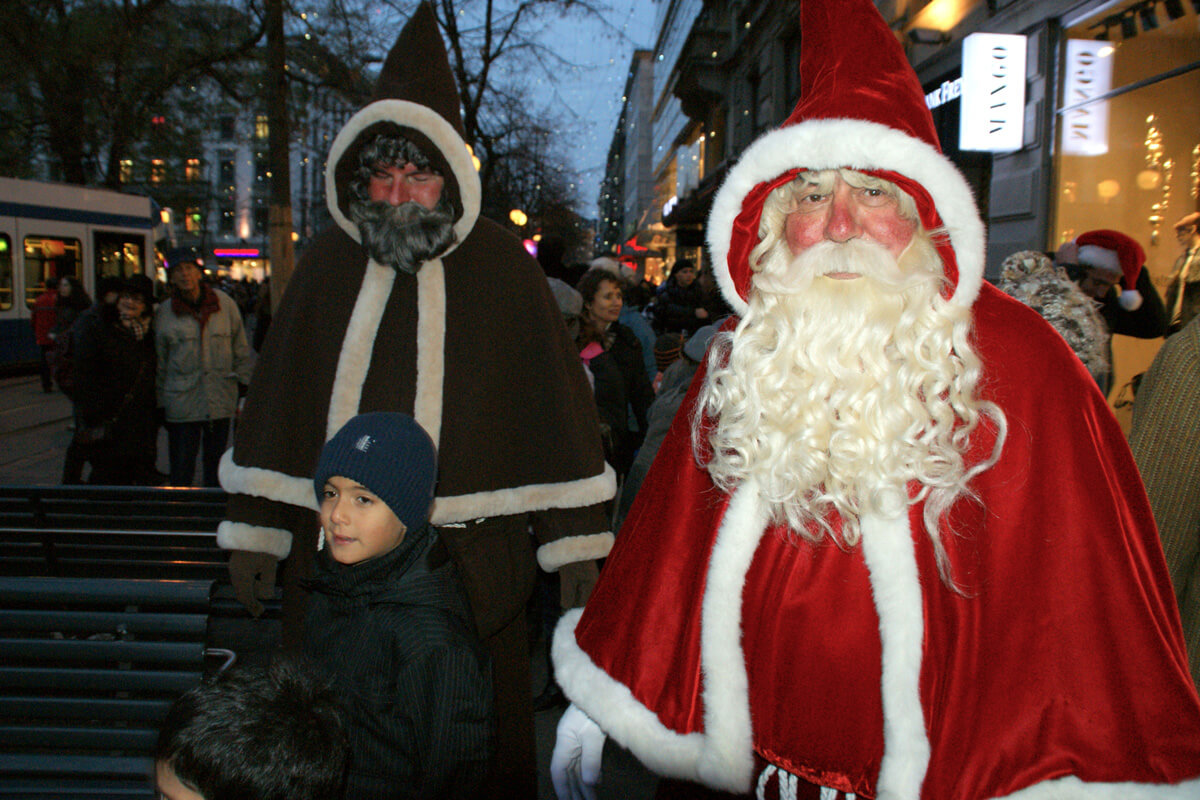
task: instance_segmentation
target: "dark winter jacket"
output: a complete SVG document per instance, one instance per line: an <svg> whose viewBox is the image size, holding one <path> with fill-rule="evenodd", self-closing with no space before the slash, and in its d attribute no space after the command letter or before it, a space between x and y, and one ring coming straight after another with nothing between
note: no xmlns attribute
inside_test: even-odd
<svg viewBox="0 0 1200 800"><path fill-rule="evenodd" d="M115 485L144 485L156 482L155 459L157 443L156 400L155 393L156 355L153 329L148 329L140 341L120 323L116 306L99 306L79 318L73 328L76 387L74 399L83 424L90 426L110 424L112 433L109 439L93 446L91 483Z"/></svg>
<svg viewBox="0 0 1200 800"><path fill-rule="evenodd" d="M399 547L383 556L350 566L338 564L324 554L317 561L317 575L305 584L311 591L304 633L303 653L317 664L340 696L351 741L352 762L345 798L359 800L386 798L464 798L476 796L487 770L492 728L491 670L476 636L458 576L436 534L429 525L408 533Z"/></svg>
<svg viewBox="0 0 1200 800"><path fill-rule="evenodd" d="M602 422L606 424L611 439L605 444L611 448L608 455L617 473L623 475L627 470L646 431L648 410L654 399L654 392L644 370L642 347L634 332L615 321L609 328L606 338L609 342L605 352L591 359L589 366L594 378L594 391L598 413ZM633 411L633 420L629 419L629 409Z"/></svg>
<svg viewBox="0 0 1200 800"><path fill-rule="evenodd" d="M660 332L683 332L689 335L710 321L696 316L696 309L704 306L705 298L704 292L697 279L685 287L676 282L672 276L664 283L655 300L655 323Z"/></svg>

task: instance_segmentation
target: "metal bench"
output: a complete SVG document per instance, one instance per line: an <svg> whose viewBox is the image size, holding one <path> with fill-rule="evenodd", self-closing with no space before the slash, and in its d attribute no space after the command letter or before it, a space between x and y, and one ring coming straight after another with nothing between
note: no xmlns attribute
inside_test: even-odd
<svg viewBox="0 0 1200 800"><path fill-rule="evenodd" d="M199 682L206 669L220 672L235 660L231 650L205 649L212 581L130 580L96 578L0 577L0 796L36 800L95 798L153 800L152 755L157 726L174 698Z"/></svg>
<svg viewBox="0 0 1200 800"><path fill-rule="evenodd" d="M219 489L77 486L48 487L0 486L0 575L21 576L145 578L184 580L219 580L225 576L226 555L216 546L214 533L225 512L226 494Z"/></svg>

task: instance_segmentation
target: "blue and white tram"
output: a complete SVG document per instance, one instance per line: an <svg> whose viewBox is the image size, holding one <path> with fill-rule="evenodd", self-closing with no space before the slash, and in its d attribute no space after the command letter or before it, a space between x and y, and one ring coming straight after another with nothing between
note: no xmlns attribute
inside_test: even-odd
<svg viewBox="0 0 1200 800"><path fill-rule="evenodd" d="M52 287L64 276L75 275L94 299L97 279L105 275L129 276L140 273L155 277L154 230L160 219L149 197L73 185L0 178L0 370L39 361L31 326L31 308L46 281Z"/></svg>

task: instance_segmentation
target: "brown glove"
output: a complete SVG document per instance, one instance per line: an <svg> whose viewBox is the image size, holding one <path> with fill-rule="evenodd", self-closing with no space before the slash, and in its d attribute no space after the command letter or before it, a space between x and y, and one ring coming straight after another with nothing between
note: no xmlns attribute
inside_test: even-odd
<svg viewBox="0 0 1200 800"><path fill-rule="evenodd" d="M248 610L255 619L263 613L265 607L258 600L272 598L274 594L277 561L276 557L268 553L235 550L230 552L229 565L229 573L236 597Z"/></svg>
<svg viewBox="0 0 1200 800"><path fill-rule="evenodd" d="M592 591L598 579L598 567L596 561L589 560L562 565L558 570L560 581L560 600L563 610L584 606Z"/></svg>

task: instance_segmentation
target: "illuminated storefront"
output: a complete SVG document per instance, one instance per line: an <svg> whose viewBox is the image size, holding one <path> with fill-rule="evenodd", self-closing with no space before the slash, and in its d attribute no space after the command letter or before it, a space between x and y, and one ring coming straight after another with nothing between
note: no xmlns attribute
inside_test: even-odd
<svg viewBox="0 0 1200 800"><path fill-rule="evenodd" d="M1051 240L1046 247L1053 248L1087 230L1107 227L1127 233L1142 244L1147 254L1147 267L1162 295L1179 252L1172 223L1198 208L1197 192L1200 164L1200 20L1193 2L1158 2L1105 4L1064 19L1054 169ZM1147 369L1162 341L1114 337L1114 399L1131 377Z"/></svg>

